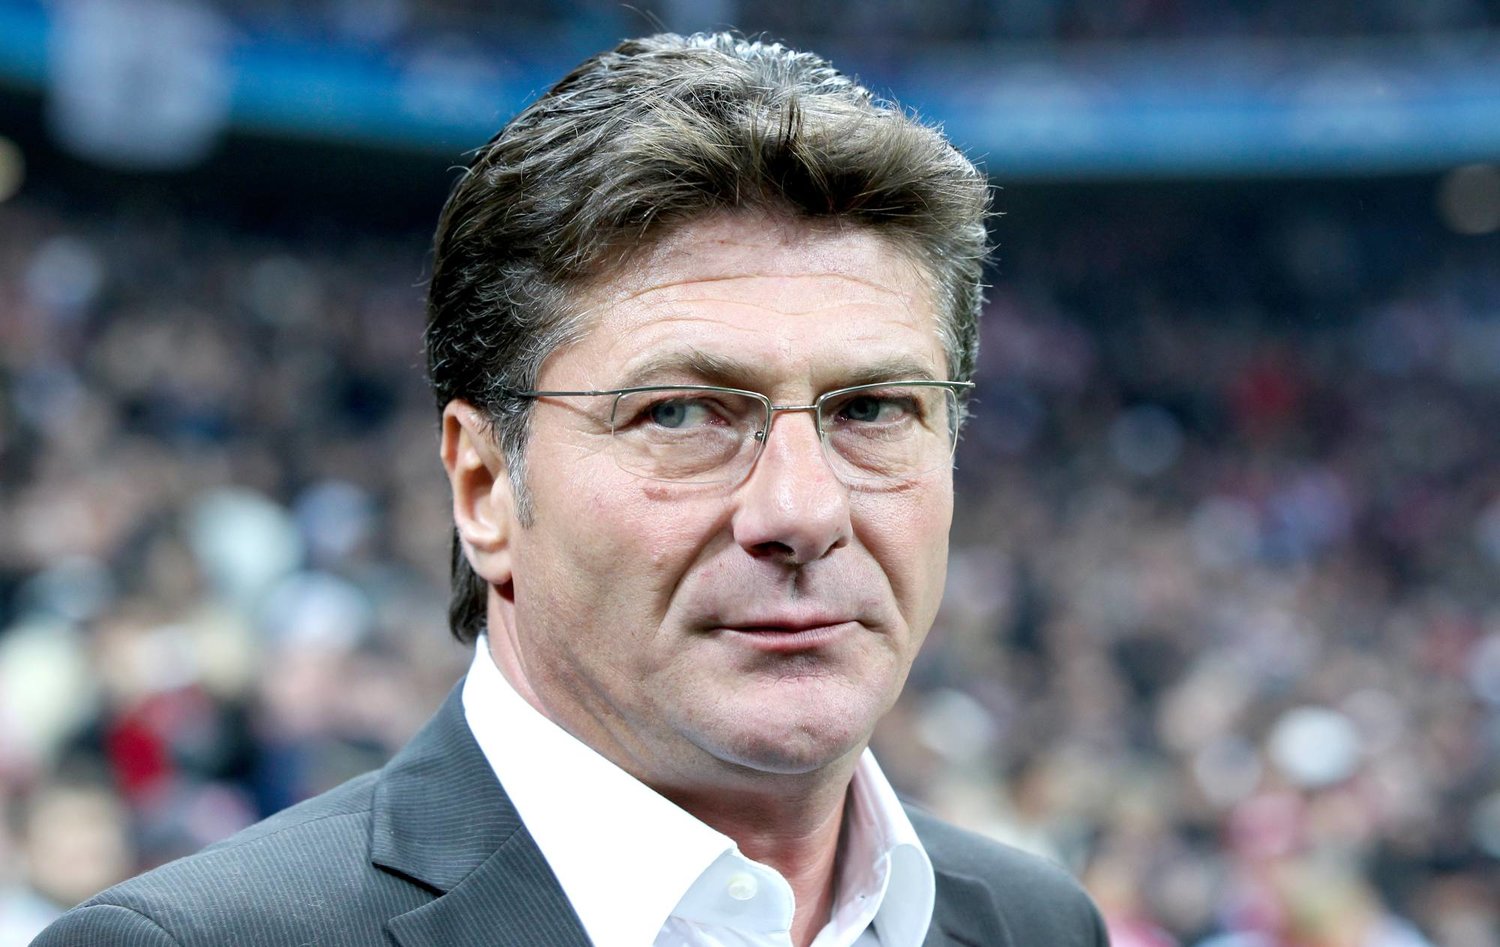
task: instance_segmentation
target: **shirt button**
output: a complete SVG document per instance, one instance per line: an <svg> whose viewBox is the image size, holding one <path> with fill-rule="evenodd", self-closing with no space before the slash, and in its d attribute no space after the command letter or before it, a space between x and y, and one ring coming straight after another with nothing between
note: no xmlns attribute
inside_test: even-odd
<svg viewBox="0 0 1500 947"><path fill-rule="evenodd" d="M727 882L726 890L729 896L738 901L748 901L756 896L758 889L758 883L752 875L742 872L731 875Z"/></svg>

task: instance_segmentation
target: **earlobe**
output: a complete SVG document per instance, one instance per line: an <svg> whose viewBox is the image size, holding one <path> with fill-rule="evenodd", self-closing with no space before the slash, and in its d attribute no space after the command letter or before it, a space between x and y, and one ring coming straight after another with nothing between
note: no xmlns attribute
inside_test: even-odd
<svg viewBox="0 0 1500 947"><path fill-rule="evenodd" d="M451 487L453 518L467 559L476 573L492 585L505 587L512 579L511 541L515 527L513 491L504 454L492 434L490 424L481 412L465 401L457 399L448 403L443 412L440 454Z"/></svg>

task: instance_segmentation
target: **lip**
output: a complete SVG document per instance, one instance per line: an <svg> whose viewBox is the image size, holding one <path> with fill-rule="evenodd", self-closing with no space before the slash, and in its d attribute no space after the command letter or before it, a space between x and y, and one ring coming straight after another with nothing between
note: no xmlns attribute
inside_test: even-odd
<svg viewBox="0 0 1500 947"><path fill-rule="evenodd" d="M761 650L777 653L792 653L813 650L832 644L857 627L857 622L850 620L834 620L826 622L770 623L721 626L718 631L723 634Z"/></svg>

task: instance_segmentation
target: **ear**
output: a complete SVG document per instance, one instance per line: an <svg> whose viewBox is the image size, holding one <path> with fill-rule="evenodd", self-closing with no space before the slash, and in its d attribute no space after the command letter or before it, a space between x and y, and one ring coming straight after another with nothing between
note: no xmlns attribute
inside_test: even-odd
<svg viewBox="0 0 1500 947"><path fill-rule="evenodd" d="M491 432L491 426L481 412L464 400L455 399L444 407L442 419L441 459L449 480L452 496L454 522L468 562L477 574L493 586L504 588L512 582L512 557L511 540L518 525L515 519L515 500L504 454Z"/></svg>

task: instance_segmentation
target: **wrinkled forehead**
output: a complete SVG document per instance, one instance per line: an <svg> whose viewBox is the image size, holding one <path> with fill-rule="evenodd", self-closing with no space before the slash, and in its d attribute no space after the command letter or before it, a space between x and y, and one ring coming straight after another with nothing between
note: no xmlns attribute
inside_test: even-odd
<svg viewBox="0 0 1500 947"><path fill-rule="evenodd" d="M583 325L568 363L587 358L593 383L615 386L710 377L717 381L794 378L819 381L889 372L878 366L907 366L896 374L917 378L946 378L946 356L929 274L906 251L871 229L738 213L706 218L679 228L632 256L578 295ZM657 371L661 367L730 363L744 367L737 372ZM569 384L584 381L574 372Z"/></svg>
<svg viewBox="0 0 1500 947"><path fill-rule="evenodd" d="M869 278L871 259L878 259L887 275L922 291L911 300L912 305L937 310L932 276L902 240L846 220L821 220L756 210L715 212L670 228L637 249L628 250L582 291L585 297L596 302L618 301L662 282L723 279L752 275L792 275L815 271L855 279Z"/></svg>

